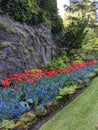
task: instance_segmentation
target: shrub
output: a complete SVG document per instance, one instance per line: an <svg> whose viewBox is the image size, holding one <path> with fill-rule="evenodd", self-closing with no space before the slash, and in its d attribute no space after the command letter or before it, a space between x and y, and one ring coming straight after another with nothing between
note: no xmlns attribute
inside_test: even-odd
<svg viewBox="0 0 98 130"><path fill-rule="evenodd" d="M0 124L0 128L3 129L7 130L15 128L14 127L14 122L13 121L5 120L3 119L1 123Z"/></svg>
<svg viewBox="0 0 98 130"><path fill-rule="evenodd" d="M64 68L62 69L66 68L66 65L64 60L60 58L58 60L50 62L50 63L45 65L43 68L44 69L48 69L49 70L51 68L57 68L55 69Z"/></svg>
<svg viewBox="0 0 98 130"><path fill-rule="evenodd" d="M60 59L62 59L65 63L69 61L70 61L69 57L68 57L66 52L67 51L61 50L59 54Z"/></svg>
<svg viewBox="0 0 98 130"><path fill-rule="evenodd" d="M66 87L62 89L60 87L58 99L62 98L67 95L73 94L78 87L77 85L73 85L71 86L67 87L69 88Z"/></svg>
<svg viewBox="0 0 98 130"><path fill-rule="evenodd" d="M43 16L41 15L39 7L37 5L35 0L30 0L32 1L28 0L14 0L16 1L11 0L7 0L7 2L4 0L2 0L1 3L1 9L3 13L3 14L7 14L14 18L14 19L19 21L24 22L31 24L35 24L37 21L37 23L43 20L40 18Z"/></svg>
<svg viewBox="0 0 98 130"><path fill-rule="evenodd" d="M63 33L63 36L61 38L62 45L66 48L67 55L69 56L71 51L74 49L78 49L82 48L83 39L84 39L87 33L87 32L86 28L88 24L88 20L86 19L82 20L84 19L80 20L76 21L78 22L73 22L67 27L65 27L65 29Z"/></svg>
<svg viewBox="0 0 98 130"><path fill-rule="evenodd" d="M95 71L94 71L97 76L98 76L98 68L96 68Z"/></svg>
<svg viewBox="0 0 98 130"><path fill-rule="evenodd" d="M95 72L94 72L90 74L89 77L90 79L94 77L96 74Z"/></svg>

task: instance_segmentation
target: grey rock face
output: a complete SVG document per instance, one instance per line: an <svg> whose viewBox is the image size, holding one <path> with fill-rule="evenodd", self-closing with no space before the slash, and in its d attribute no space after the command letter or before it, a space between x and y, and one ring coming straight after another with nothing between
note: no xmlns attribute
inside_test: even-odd
<svg viewBox="0 0 98 130"><path fill-rule="evenodd" d="M45 24L44 23L39 25L33 26L32 27L25 24L21 24L17 22L14 22L8 18L0 16L0 81L1 81L6 77L10 77L12 74L17 73L21 73L25 70L41 67L42 64L47 63L56 58L57 54L57 49L55 43L52 38L51 34L51 30L50 27Z"/></svg>

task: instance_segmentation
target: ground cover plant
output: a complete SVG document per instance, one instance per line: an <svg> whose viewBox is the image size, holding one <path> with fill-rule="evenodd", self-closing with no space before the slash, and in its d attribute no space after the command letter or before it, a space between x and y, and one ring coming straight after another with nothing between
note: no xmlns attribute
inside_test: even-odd
<svg viewBox="0 0 98 130"><path fill-rule="evenodd" d="M50 120L46 124L42 126L40 130L97 130L98 128L98 95L97 97L98 93L98 76L93 82L87 90L80 95L73 101L58 113Z"/></svg>
<svg viewBox="0 0 98 130"><path fill-rule="evenodd" d="M14 75L10 78L5 78L3 82L2 83L3 89L0 90L0 119L10 118L17 117L21 115L25 112L30 110L32 108L41 107L48 103L50 101L57 101L59 98L64 96L66 94L62 94L62 92L66 87L67 89L67 95L69 91L69 94L75 91L75 90L78 86L78 84L85 82L91 75L92 77L91 73L97 68L97 62L86 62L82 63L74 63L76 64L69 63L70 65L70 67L65 69L60 68L58 69L52 68L49 70L36 70L38 69L26 71L24 73L20 74L12 74ZM77 87L72 87L72 86L76 86Z"/></svg>

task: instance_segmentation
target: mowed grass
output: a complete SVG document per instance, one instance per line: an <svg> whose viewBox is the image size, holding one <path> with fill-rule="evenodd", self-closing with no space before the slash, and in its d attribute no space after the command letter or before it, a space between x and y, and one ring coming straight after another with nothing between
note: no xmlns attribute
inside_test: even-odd
<svg viewBox="0 0 98 130"><path fill-rule="evenodd" d="M58 113L51 119L39 129L42 130L98 130L98 78L96 78L90 86L87 90L80 95L73 101Z"/></svg>

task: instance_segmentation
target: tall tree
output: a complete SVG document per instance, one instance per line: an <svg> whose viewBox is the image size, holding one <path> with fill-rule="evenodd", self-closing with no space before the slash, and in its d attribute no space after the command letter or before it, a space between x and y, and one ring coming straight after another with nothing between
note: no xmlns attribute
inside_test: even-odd
<svg viewBox="0 0 98 130"><path fill-rule="evenodd" d="M73 23L73 21L69 26L65 27L65 30L61 39L62 39L62 43L63 45L66 49L67 55L69 56L71 51L74 49L78 49L82 47L82 42L85 37L87 33L87 31L85 30L87 26L88 22L88 20L84 19L85 20L81 19L83 20L78 20L78 21Z"/></svg>
<svg viewBox="0 0 98 130"><path fill-rule="evenodd" d="M70 6L66 6L65 4L64 8L65 6L65 21L66 19L66 15L68 20L69 18L69 23L73 21L75 21L79 19L81 19L81 20L85 18L88 18L89 22L91 22L91 23L95 21L95 7L92 1L93 0L82 0L80 1L75 3Z"/></svg>

